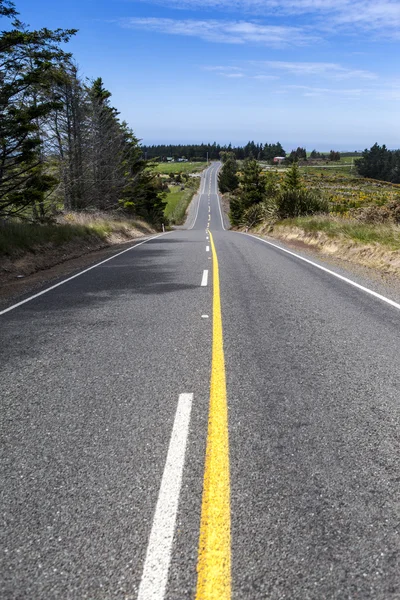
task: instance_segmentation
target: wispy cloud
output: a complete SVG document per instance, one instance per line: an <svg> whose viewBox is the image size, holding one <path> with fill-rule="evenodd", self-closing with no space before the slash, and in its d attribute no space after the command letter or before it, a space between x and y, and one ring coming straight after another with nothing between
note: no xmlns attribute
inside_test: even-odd
<svg viewBox="0 0 400 600"><path fill-rule="evenodd" d="M332 32L344 29L355 34L366 31L397 38L400 37L400 3L396 0L253 0L140 0L144 2L151 3L178 9L213 10L228 12L237 12L260 16L306 15L315 20L315 24L322 30L328 30Z"/></svg>
<svg viewBox="0 0 400 600"><path fill-rule="evenodd" d="M260 80L274 80L290 76L294 76L302 81L321 80L344 81L356 81L372 83L380 78L374 73L369 71L347 67L337 63L319 62L300 62L278 61L243 61L242 66L203 66L202 69L226 76L239 75L243 77Z"/></svg>
<svg viewBox="0 0 400 600"><path fill-rule="evenodd" d="M187 19L181 20L166 18L130 18L119 21L121 25L126 28L150 30L167 34L197 37L204 40L218 43L237 44L253 43L278 48L289 46L300 46L309 44L318 40L316 36L312 35L300 28L287 26L262 25L258 23L243 21L195 20Z"/></svg>
<svg viewBox="0 0 400 600"><path fill-rule="evenodd" d="M274 61L253 61L253 65L268 71L269 70L279 71L282 73L291 74L297 76L315 76L329 78L338 80L353 79L363 79L372 80L377 78L377 75L369 71L349 68L336 63L318 62L296 62Z"/></svg>
<svg viewBox="0 0 400 600"><path fill-rule="evenodd" d="M345 88L328 88L318 87L303 85L287 85L283 88L287 90L298 91L302 95L306 97L333 96L340 96L350 98L360 97L365 91L361 88L355 88L351 89Z"/></svg>

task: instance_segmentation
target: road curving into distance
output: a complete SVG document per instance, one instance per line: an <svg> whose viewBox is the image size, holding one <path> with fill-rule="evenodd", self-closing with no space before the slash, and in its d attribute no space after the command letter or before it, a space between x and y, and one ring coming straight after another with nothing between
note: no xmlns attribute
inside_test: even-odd
<svg viewBox="0 0 400 600"><path fill-rule="evenodd" d="M383 600L400 598L400 337L400 306L359 286L298 254L251 236L228 230L218 200L216 162L206 170L186 229L167 233L140 244L0 313L2 478L1 483L2 545L0 597L10 599L137 599L142 600L339 599Z"/></svg>

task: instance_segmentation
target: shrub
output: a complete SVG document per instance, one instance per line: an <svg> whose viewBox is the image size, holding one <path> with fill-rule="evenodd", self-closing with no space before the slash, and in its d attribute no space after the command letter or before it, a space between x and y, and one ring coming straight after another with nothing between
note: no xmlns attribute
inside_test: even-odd
<svg viewBox="0 0 400 600"><path fill-rule="evenodd" d="M282 189L277 198L277 203L278 213L280 218L291 218L301 216L311 215L317 213L322 213L329 212L329 207L327 199L322 196L321 193L314 191L310 191L303 188L293 188L291 189Z"/></svg>
<svg viewBox="0 0 400 600"><path fill-rule="evenodd" d="M379 205L362 207L351 212L352 215L359 221L363 223L370 223L375 224L380 223L391 222L396 224L400 224L400 200L395 200L379 207Z"/></svg>
<svg viewBox="0 0 400 600"><path fill-rule="evenodd" d="M240 225L247 227L252 227L259 223L266 221L275 222L278 218L278 209L276 201L271 198L269 198L261 203L253 205L246 209L244 212L240 222Z"/></svg>

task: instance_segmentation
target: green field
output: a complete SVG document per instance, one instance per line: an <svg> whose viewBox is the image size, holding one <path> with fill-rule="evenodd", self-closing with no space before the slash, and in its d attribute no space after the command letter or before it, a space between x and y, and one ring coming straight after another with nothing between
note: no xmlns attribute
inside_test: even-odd
<svg viewBox="0 0 400 600"><path fill-rule="evenodd" d="M196 191L195 187L187 186L183 191L180 186L170 186L169 189L170 190L166 197L167 205L164 211L165 216L169 223L177 225L182 224L185 216L186 210Z"/></svg>
<svg viewBox="0 0 400 600"><path fill-rule="evenodd" d="M172 173L182 173L187 174L199 172L203 171L207 166L207 162L189 162L185 163L158 163L151 167L155 172L168 175Z"/></svg>

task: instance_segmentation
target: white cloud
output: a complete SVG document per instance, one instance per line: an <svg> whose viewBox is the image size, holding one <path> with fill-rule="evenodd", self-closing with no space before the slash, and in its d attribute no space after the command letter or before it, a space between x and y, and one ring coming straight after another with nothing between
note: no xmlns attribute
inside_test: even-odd
<svg viewBox="0 0 400 600"><path fill-rule="evenodd" d="M220 43L239 44L252 43L279 48L287 46L302 46L318 40L316 36L309 34L300 28L287 26L273 26L244 21L193 20L189 19L181 20L166 18L130 18L119 21L121 25L126 28L150 30L168 34L197 37L203 40Z"/></svg>
<svg viewBox="0 0 400 600"><path fill-rule="evenodd" d="M246 69L242 67L234 66L203 66L202 70L216 73L218 75L229 78L243 78L261 80L270 81L274 81L279 79L279 77L275 75L258 74L254 74Z"/></svg>
<svg viewBox="0 0 400 600"><path fill-rule="evenodd" d="M360 88L349 89L343 88L327 88L317 87L302 85L287 85L284 89L297 91L296 90L304 96L309 97L321 96L325 95L332 96L340 96L352 98L357 97L364 93L364 90Z"/></svg>
<svg viewBox="0 0 400 600"><path fill-rule="evenodd" d="M262 0L140 0L148 3L159 4L177 9L218 10L226 12L238 12L244 14L276 16L295 15L306 15L316 20L316 24L322 30L329 30L333 33L344 29L352 33L362 32L366 31L397 38L400 37L400 5L399 0Z"/></svg>
<svg viewBox="0 0 400 600"><path fill-rule="evenodd" d="M337 82L356 81L360 84L365 85L378 84L380 88L383 84L376 74L369 71L346 67L340 64L324 62L299 62L277 61L244 61L240 66L203 66L202 69L208 71L227 77L243 77L263 81L271 81L281 79L287 80L296 77L302 85L292 85L293 88L303 88L314 92L317 88L303 85L309 83L314 80L325 80ZM330 90L326 88L318 87L318 93L322 93L324 89L329 92Z"/></svg>
<svg viewBox="0 0 400 600"><path fill-rule="evenodd" d="M318 76L337 80L354 79L361 79L372 80L377 78L377 75L371 72L363 70L349 68L335 63L315 62L296 62L274 61L259 61L251 63L267 70L276 70L281 72L298 76Z"/></svg>

